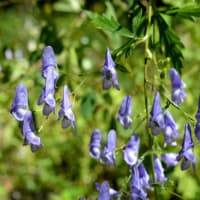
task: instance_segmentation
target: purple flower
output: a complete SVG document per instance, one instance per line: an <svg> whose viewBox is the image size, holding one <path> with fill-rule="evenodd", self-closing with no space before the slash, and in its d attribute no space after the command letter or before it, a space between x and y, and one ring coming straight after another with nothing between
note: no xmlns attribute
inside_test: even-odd
<svg viewBox="0 0 200 200"><path fill-rule="evenodd" d="M47 78L47 71L50 69L54 71L54 80L57 80L58 76L58 72L57 74L56 69L57 65L54 52L52 47L51 46L47 46L44 50L42 56L42 76L45 78Z"/></svg>
<svg viewBox="0 0 200 200"><path fill-rule="evenodd" d="M149 181L150 179L148 174L143 164L140 164L138 168L139 171L139 175L140 183L143 189L150 189Z"/></svg>
<svg viewBox="0 0 200 200"><path fill-rule="evenodd" d="M149 127L151 128L153 135L157 135L158 134L164 129L165 125L163 111L160 104L160 96L159 92L155 92L157 93L155 94L153 103L151 112L150 113L151 116L150 119Z"/></svg>
<svg viewBox="0 0 200 200"><path fill-rule="evenodd" d="M96 159L100 159L101 153L101 142L102 138L101 133L99 129L95 129L92 134L91 136L90 143L90 156Z"/></svg>
<svg viewBox="0 0 200 200"><path fill-rule="evenodd" d="M118 115L118 119L119 121L124 127L125 128L127 129L131 124L132 122L131 116L132 112L132 97L130 96L125 96L122 102Z"/></svg>
<svg viewBox="0 0 200 200"><path fill-rule="evenodd" d="M102 74L103 89L108 89L112 86L116 88L117 90L121 90L120 89L118 82L117 74L115 68L115 64L111 56L111 54L109 49L108 47L106 52L105 59L104 68Z"/></svg>
<svg viewBox="0 0 200 200"><path fill-rule="evenodd" d="M24 137L24 145L28 145L29 143L31 144L31 148L32 152L38 151L37 150L41 145L42 147L42 144L40 140L40 136L39 138L35 133L36 132L35 130L34 123L32 115L32 112L31 111L27 111L24 117L24 119L22 125L22 133Z"/></svg>
<svg viewBox="0 0 200 200"><path fill-rule="evenodd" d="M99 160L107 166L109 166L115 164L115 154L116 142L117 138L115 130L110 130L108 134L107 143L107 147L106 145L102 151L101 156L101 160Z"/></svg>
<svg viewBox="0 0 200 200"><path fill-rule="evenodd" d="M176 153L165 153L167 154L162 154L161 156L163 161L165 162L167 166L176 166L178 164L177 157L178 154Z"/></svg>
<svg viewBox="0 0 200 200"><path fill-rule="evenodd" d="M23 121L23 120L28 108L28 94L26 86L23 84L19 84L16 89L13 101L12 106L10 111L13 116L19 121Z"/></svg>
<svg viewBox="0 0 200 200"><path fill-rule="evenodd" d="M101 184L97 183L95 184L96 188L99 192L99 196L98 196L97 200L111 200L116 197L119 193L119 192L111 188L110 187L108 182L106 181L105 181Z"/></svg>
<svg viewBox="0 0 200 200"><path fill-rule="evenodd" d="M138 159L138 154L139 150L140 140L139 135L135 134L133 134L130 139L128 143L126 145L123 152L123 157L125 161L128 165L132 166L136 164Z"/></svg>
<svg viewBox="0 0 200 200"><path fill-rule="evenodd" d="M191 134L191 129L189 124L186 124L185 127L184 140L183 138L182 148L177 157L177 159L178 161L182 159L181 168L183 170L188 169L192 163L193 167L194 168L195 168L196 160L193 153L193 148L194 146Z"/></svg>
<svg viewBox="0 0 200 200"><path fill-rule="evenodd" d="M164 147L168 146L166 145L169 144L173 146L176 146L177 142L176 144L175 138L179 137L179 132L178 134L177 129L178 127L176 123L169 112L168 112L164 114L165 126L164 131L163 129L164 133Z"/></svg>
<svg viewBox="0 0 200 200"><path fill-rule="evenodd" d="M164 170L160 161L156 155L154 153L154 170L156 182L160 184L164 184L166 182L167 178L165 177Z"/></svg>
<svg viewBox="0 0 200 200"><path fill-rule="evenodd" d="M43 108L43 114L48 116L51 112L55 113L55 108L56 104L54 98L55 86L54 71L52 70L47 70L46 78L45 87L43 90L41 95L38 101L38 105L40 105L44 102L45 104Z"/></svg>
<svg viewBox="0 0 200 200"><path fill-rule="evenodd" d="M170 70L170 75L172 91L172 101L177 105L178 105L183 102L187 95L186 94L183 89L185 86L185 84L181 79L177 71L173 68L171 69Z"/></svg>
<svg viewBox="0 0 200 200"><path fill-rule="evenodd" d="M73 114L71 107L72 109L72 105L70 101L70 97L68 88L65 84L63 91L63 97L60 111L59 112L59 116L58 120L59 120L63 117L62 123L62 127L65 128L69 127L71 124L74 129L75 127L76 126L74 112Z"/></svg>
<svg viewBox="0 0 200 200"><path fill-rule="evenodd" d="M196 115L197 122L195 128L195 134L198 141L200 144L200 96L199 98L198 105L198 109Z"/></svg>

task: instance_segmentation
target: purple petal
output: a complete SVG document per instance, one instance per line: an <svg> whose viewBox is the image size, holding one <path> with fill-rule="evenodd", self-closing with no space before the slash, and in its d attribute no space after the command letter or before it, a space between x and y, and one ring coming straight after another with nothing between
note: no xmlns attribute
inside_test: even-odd
<svg viewBox="0 0 200 200"><path fill-rule="evenodd" d="M155 92L157 93L155 94L153 103L152 108L150 113L152 118L156 118L159 114L163 113L163 111L160 104L160 96L159 92Z"/></svg>
<svg viewBox="0 0 200 200"><path fill-rule="evenodd" d="M109 47L108 49L107 47L106 52L105 58L104 67L108 69L115 67L115 64L113 60L111 55Z"/></svg>
<svg viewBox="0 0 200 200"><path fill-rule="evenodd" d="M109 191L110 187L107 181L104 181L101 185L97 184L96 183L96 188L99 192L99 194L97 200L111 200Z"/></svg>
<svg viewBox="0 0 200 200"><path fill-rule="evenodd" d="M200 122L200 97L199 95L198 103L198 107L196 115L197 122Z"/></svg>
<svg viewBox="0 0 200 200"><path fill-rule="evenodd" d="M170 73L171 85L173 89L174 91L174 89L183 88L185 87L185 84L181 79L177 71L173 68L171 70L170 68Z"/></svg>
<svg viewBox="0 0 200 200"><path fill-rule="evenodd" d="M198 121L195 127L195 134L198 141L200 144L200 123Z"/></svg>
<svg viewBox="0 0 200 200"><path fill-rule="evenodd" d="M150 188L149 181L150 179L148 174L143 164L140 164L138 168L140 181L141 185L144 189L149 189Z"/></svg>
<svg viewBox="0 0 200 200"><path fill-rule="evenodd" d="M187 95L182 88L178 88L180 89L173 90L172 93L172 101L177 105L182 104L180 103L184 102L184 98L185 99Z"/></svg>
<svg viewBox="0 0 200 200"><path fill-rule="evenodd" d="M167 154L162 154L161 156L163 161L165 162L167 166L176 166L178 163L177 158L178 154L176 153L165 153Z"/></svg>

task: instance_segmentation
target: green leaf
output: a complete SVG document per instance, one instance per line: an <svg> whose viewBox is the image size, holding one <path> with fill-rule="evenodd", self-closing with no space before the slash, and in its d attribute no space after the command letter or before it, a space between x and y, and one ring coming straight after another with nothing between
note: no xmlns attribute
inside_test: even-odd
<svg viewBox="0 0 200 200"><path fill-rule="evenodd" d="M125 73L130 73L125 66L118 64L116 64L116 69L117 69L122 72Z"/></svg>

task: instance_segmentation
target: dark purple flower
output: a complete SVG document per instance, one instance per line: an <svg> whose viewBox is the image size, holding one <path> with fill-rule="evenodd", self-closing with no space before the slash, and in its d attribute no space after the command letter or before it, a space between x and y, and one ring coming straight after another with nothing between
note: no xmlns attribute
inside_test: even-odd
<svg viewBox="0 0 200 200"><path fill-rule="evenodd" d="M193 167L194 168L195 168L196 160L193 153L193 148L194 146L191 134L191 129L189 124L186 124L185 127L184 140L183 138L182 148L177 157L177 159L178 161L182 159L181 168L183 170L188 169L191 165L192 163Z"/></svg>
<svg viewBox="0 0 200 200"><path fill-rule="evenodd" d="M98 196L97 200L111 200L116 197L119 193L119 192L111 188L110 187L108 182L106 181L105 181L101 184L97 183L95 184L96 188L99 192L99 196Z"/></svg>
<svg viewBox="0 0 200 200"><path fill-rule="evenodd" d="M108 134L107 141L107 147L106 145L102 151L101 156L101 160L99 160L107 166L109 166L115 164L115 158L116 160L115 156L116 140L117 140L116 131L114 130L110 130Z"/></svg>
<svg viewBox="0 0 200 200"><path fill-rule="evenodd" d="M92 134L91 137L89 146L90 148L90 156L96 159L100 159L101 153L101 142L102 138L101 133L99 129L95 129Z"/></svg>
<svg viewBox="0 0 200 200"><path fill-rule="evenodd" d="M126 163L130 166L132 166L136 164L138 160L138 155L140 143L140 139L138 134L133 134L130 139L128 143L126 145L123 152L123 157Z"/></svg>
<svg viewBox="0 0 200 200"><path fill-rule="evenodd" d="M19 121L23 121L23 120L28 108L28 94L26 86L23 84L19 84L16 89L13 101L12 106L10 111L13 116Z"/></svg>
<svg viewBox="0 0 200 200"><path fill-rule="evenodd" d="M176 166L178 164L177 157L178 154L176 153L165 153L167 154L162 154L161 156L163 161L165 162L167 166Z"/></svg>
<svg viewBox="0 0 200 200"><path fill-rule="evenodd" d="M145 189L150 189L149 181L150 179L148 174L143 164L140 164L138 167L139 175L140 183L142 188Z"/></svg>
<svg viewBox="0 0 200 200"><path fill-rule="evenodd" d="M22 133L24 137L24 145L26 145L30 143L31 144L31 148L32 152L38 151L37 150L41 145L42 147L42 144L40 140L40 136L39 138L35 133L36 132L35 130L34 123L32 115L32 112L31 111L27 111L24 117L24 119L22 125Z"/></svg>
<svg viewBox="0 0 200 200"><path fill-rule="evenodd" d="M158 134L164 129L165 125L163 111L160 104L160 96L159 92L155 92L157 93L155 94L153 103L152 108L150 114L151 115L150 120L149 126L151 129L153 134L156 135Z"/></svg>
<svg viewBox="0 0 200 200"><path fill-rule="evenodd" d="M120 89L118 82L117 74L115 68L115 64L111 56L111 54L109 49L108 47L106 52L105 59L104 68L102 74L103 89L108 89L112 86L116 88L117 90L121 90Z"/></svg>
<svg viewBox="0 0 200 200"><path fill-rule="evenodd" d="M131 124L132 122L131 116L132 112L132 97L130 96L125 96L122 102L118 115L118 119L119 121L124 127L125 128L127 129Z"/></svg>
<svg viewBox="0 0 200 200"><path fill-rule="evenodd" d="M163 131L164 131L164 147L168 146L166 145L169 144L173 146L177 146L175 145L177 144L175 140L178 136L179 138L179 133L177 131L178 127L176 123L169 112L167 112L164 114L165 126L165 127Z"/></svg>
<svg viewBox="0 0 200 200"><path fill-rule="evenodd" d="M166 182L167 178L165 177L164 170L160 161L156 155L154 153L154 170L156 182L159 184L164 184Z"/></svg>
<svg viewBox="0 0 200 200"><path fill-rule="evenodd" d="M170 70L170 75L172 91L172 101L177 105L178 105L183 102L187 95L186 94L183 89L185 86L185 84L181 79L177 71L173 68L171 69Z"/></svg>
<svg viewBox="0 0 200 200"><path fill-rule="evenodd" d="M51 46L47 46L44 50L42 56L42 76L45 78L47 78L47 71L50 69L54 71L54 80L57 80L58 76L58 72L57 74L56 69L57 65L54 52L52 47Z"/></svg>
<svg viewBox="0 0 200 200"><path fill-rule="evenodd" d="M69 127L71 124L74 129L75 127L76 126L74 113L72 111L72 105L70 101L70 97L68 88L65 84L63 91L63 97L60 111L59 112L59 116L58 120L59 120L63 117L62 123L62 127L65 128Z"/></svg>
<svg viewBox="0 0 200 200"><path fill-rule="evenodd" d="M43 108L43 114L48 116L51 112L55 113L55 108L56 104L54 98L55 86L54 71L52 70L48 70L47 73L45 85L45 88L44 88L40 97L38 101L38 105L42 105L40 104L45 103L44 107Z"/></svg>
<svg viewBox="0 0 200 200"><path fill-rule="evenodd" d="M198 105L198 109L196 115L197 122L195 128L195 134L198 141L200 144L200 98L199 96Z"/></svg>

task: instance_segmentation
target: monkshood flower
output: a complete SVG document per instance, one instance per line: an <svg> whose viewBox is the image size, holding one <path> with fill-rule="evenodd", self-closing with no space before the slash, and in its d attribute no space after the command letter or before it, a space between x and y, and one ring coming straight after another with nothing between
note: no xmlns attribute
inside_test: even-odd
<svg viewBox="0 0 200 200"><path fill-rule="evenodd" d="M166 163L166 165L170 167L171 166L176 166L178 163L177 158L178 154L176 153L165 153L167 154L162 154L161 156L162 160Z"/></svg>
<svg viewBox="0 0 200 200"><path fill-rule="evenodd" d="M186 85L181 79L177 71L173 68L171 69L170 70L170 75L172 91L172 101L177 105L178 105L183 102L187 95L184 91L183 89Z"/></svg>
<svg viewBox="0 0 200 200"><path fill-rule="evenodd" d="M99 194L97 200L111 200L120 194L119 193L119 192L111 188L110 187L108 182L106 181L105 181L101 184L97 183L95 184L96 188L99 192Z"/></svg>
<svg viewBox="0 0 200 200"><path fill-rule="evenodd" d="M179 137L179 133L177 131L178 127L176 123L169 112L166 112L164 115L165 127L163 131L164 131L164 147L166 147L168 143L169 144L173 146L177 146L175 145L177 144L175 139L178 137Z"/></svg>
<svg viewBox="0 0 200 200"><path fill-rule="evenodd" d="M13 116L19 121L23 121L23 120L28 108L28 94L26 86L23 84L19 84L16 89L13 101L12 106L10 111Z"/></svg>
<svg viewBox="0 0 200 200"><path fill-rule="evenodd" d="M132 166L136 164L138 160L138 155L140 143L140 139L138 134L133 134L128 142L125 147L123 151L123 158L126 163L130 166Z"/></svg>
<svg viewBox="0 0 200 200"><path fill-rule="evenodd" d="M132 121L131 117L132 111L132 97L130 96L125 96L122 102L118 115L118 119L119 121L124 127L126 129L131 125Z"/></svg>
<svg viewBox="0 0 200 200"><path fill-rule="evenodd" d="M114 130L110 130L107 137L107 144L104 148L101 153L101 160L99 160L107 166L114 165L115 163L115 158L116 160L115 156L116 140L117 140L116 131Z"/></svg>
<svg viewBox="0 0 200 200"><path fill-rule="evenodd" d="M118 82L117 73L115 69L115 64L111 56L111 54L109 48L107 48L105 57L104 68L102 74L103 89L108 89L112 86L116 88L117 90L121 90L120 89Z"/></svg>
<svg viewBox="0 0 200 200"><path fill-rule="evenodd" d="M154 170L156 182L162 185L163 184L166 182L167 178L165 177L164 170L160 161L156 155L154 153Z"/></svg>
<svg viewBox="0 0 200 200"><path fill-rule="evenodd" d="M139 176L140 182L143 189L150 189L149 179L150 181L150 179L148 174L145 168L143 163L142 163L138 166Z"/></svg>
<svg viewBox="0 0 200 200"><path fill-rule="evenodd" d="M197 122L195 128L195 134L198 141L200 144L200 98L199 96L198 105L198 109L196 115Z"/></svg>
<svg viewBox="0 0 200 200"><path fill-rule="evenodd" d="M71 124L74 129L75 127L76 126L74 113L72 111L72 105L70 101L70 97L68 88L65 84L63 91L63 97L61 105L61 110L60 108L58 120L60 120L63 116L62 123L62 127L65 128L69 127Z"/></svg>
<svg viewBox="0 0 200 200"><path fill-rule="evenodd" d="M177 157L177 159L178 161L182 159L181 168L183 170L184 170L188 169L191 165L191 163L194 169L195 167L196 161L195 157L193 153L193 149L194 145L191 134L191 129L189 124L187 123L185 126L185 130L183 142L182 144L182 148Z"/></svg>
<svg viewBox="0 0 200 200"><path fill-rule="evenodd" d="M51 46L47 46L43 51L42 58L42 75L46 80L47 76L47 72L48 70L52 70L54 75L54 80L57 80L58 76L58 74L56 70L57 66L57 65L54 52L53 48Z"/></svg>
<svg viewBox="0 0 200 200"><path fill-rule="evenodd" d="M43 114L48 116L51 112L55 113L55 109L56 105L54 97L55 90L55 86L54 73L52 70L48 70L47 73L47 75L45 85L45 89L44 87L41 95L38 101L38 105L42 105L40 104L45 103L44 107L43 108Z"/></svg>
<svg viewBox="0 0 200 200"><path fill-rule="evenodd" d="M95 129L92 134L91 137L89 146L90 152L90 156L95 159L100 159L101 153L101 142L102 138L101 133L99 129Z"/></svg>
<svg viewBox="0 0 200 200"><path fill-rule="evenodd" d="M151 115L149 125L150 129L151 127L152 133L153 135L157 135L164 129L165 125L163 111L160 104L160 96L159 92L155 92L157 93L155 94L153 103L152 108L150 114Z"/></svg>
<svg viewBox="0 0 200 200"><path fill-rule="evenodd" d="M24 137L24 145L28 145L29 143L31 144L31 148L32 152L38 151L37 150L41 145L42 147L42 144L40 138L41 137L39 137L35 134L36 130L35 130L33 118L32 113L31 111L27 111L24 117L24 119L22 125L22 133Z"/></svg>

